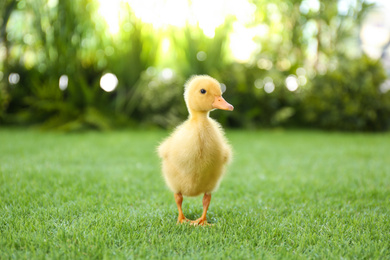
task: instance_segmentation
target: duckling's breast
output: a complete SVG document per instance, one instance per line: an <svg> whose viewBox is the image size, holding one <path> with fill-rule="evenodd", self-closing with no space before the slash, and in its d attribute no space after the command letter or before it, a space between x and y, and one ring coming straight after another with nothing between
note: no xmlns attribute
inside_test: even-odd
<svg viewBox="0 0 390 260"><path fill-rule="evenodd" d="M223 134L218 127L211 122L206 122L205 124L197 125L188 124L184 125L172 136L169 153L163 164L164 170L164 176L168 185L176 192L180 192L184 195L191 196L195 196L205 192L211 192L216 188L223 173L225 160L224 157L225 149Z"/></svg>

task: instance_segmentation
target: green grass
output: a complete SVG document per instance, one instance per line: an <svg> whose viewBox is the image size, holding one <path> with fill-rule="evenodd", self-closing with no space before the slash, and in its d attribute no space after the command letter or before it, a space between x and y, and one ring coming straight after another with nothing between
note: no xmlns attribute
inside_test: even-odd
<svg viewBox="0 0 390 260"><path fill-rule="evenodd" d="M235 157L218 191L213 195L208 215L208 220L216 225L209 227L194 227L187 225L176 225L177 210L172 193L166 188L161 176L155 148L167 133L162 131L127 131L103 133L92 132L69 134L40 132L34 130L0 129L0 259L17 258L60 258L71 259L94 258L145 258L224 259L295 258L336 259L345 258L368 259L390 259L390 134L359 134L300 131L229 131L227 135L235 151ZM202 213L201 197L184 199L183 209L188 218L197 219Z"/></svg>

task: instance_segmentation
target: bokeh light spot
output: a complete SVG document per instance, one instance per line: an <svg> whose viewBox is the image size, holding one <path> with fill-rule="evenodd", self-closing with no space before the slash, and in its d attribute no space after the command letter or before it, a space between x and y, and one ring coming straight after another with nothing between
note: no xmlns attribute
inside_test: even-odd
<svg viewBox="0 0 390 260"><path fill-rule="evenodd" d="M264 87L264 91L267 93L271 93L275 90L275 86L273 82L268 82L266 83L265 83Z"/></svg>
<svg viewBox="0 0 390 260"><path fill-rule="evenodd" d="M299 85L298 82L298 80L296 76L294 75L289 75L286 79L285 84L286 82L286 86L289 91L293 91L292 92L297 90Z"/></svg>
<svg viewBox="0 0 390 260"><path fill-rule="evenodd" d="M270 70L273 66L273 64L271 60L265 59L263 58L258 60L257 65L259 69Z"/></svg>
<svg viewBox="0 0 390 260"><path fill-rule="evenodd" d="M117 87L118 83L118 79L114 74L110 73L107 73L101 77L100 81L100 85L103 90L107 92L112 92Z"/></svg>
<svg viewBox="0 0 390 260"><path fill-rule="evenodd" d="M220 83L221 91L223 94L226 90L226 85L222 83Z"/></svg>
<svg viewBox="0 0 390 260"><path fill-rule="evenodd" d="M306 85L307 81L307 78L304 76L298 76L298 82L300 86L302 86Z"/></svg>
<svg viewBox="0 0 390 260"><path fill-rule="evenodd" d="M304 68L300 67L298 69L297 67L296 74L299 76L305 76L306 74L306 70Z"/></svg>
<svg viewBox="0 0 390 260"><path fill-rule="evenodd" d="M173 70L169 68L166 68L162 70L162 78L167 81L172 79L173 77Z"/></svg>
<svg viewBox="0 0 390 260"><path fill-rule="evenodd" d="M263 86L263 80L261 79L256 79L254 83L254 84L257 89L261 89Z"/></svg>
<svg viewBox="0 0 390 260"><path fill-rule="evenodd" d="M9 77L8 78L9 83L12 85L17 85L15 84L19 83L20 79L20 75L17 73L10 73Z"/></svg>
<svg viewBox="0 0 390 260"><path fill-rule="evenodd" d="M63 92L68 86L68 76L66 75L62 75L59 79L59 87Z"/></svg>
<svg viewBox="0 0 390 260"><path fill-rule="evenodd" d="M199 61L205 61L207 58L207 54L203 51L199 51L196 56Z"/></svg>
<svg viewBox="0 0 390 260"><path fill-rule="evenodd" d="M385 93L389 91L390 89L390 79L388 80L387 80L383 83L381 84L379 89L381 93Z"/></svg>
<svg viewBox="0 0 390 260"><path fill-rule="evenodd" d="M165 37L164 39L163 39L161 44L163 53L167 53L169 51L170 47L171 44L169 39Z"/></svg>

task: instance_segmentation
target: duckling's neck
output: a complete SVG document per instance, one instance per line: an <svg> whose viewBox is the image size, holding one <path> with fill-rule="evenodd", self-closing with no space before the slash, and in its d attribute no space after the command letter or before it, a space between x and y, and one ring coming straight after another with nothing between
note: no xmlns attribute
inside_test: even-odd
<svg viewBox="0 0 390 260"><path fill-rule="evenodd" d="M189 120L193 122L200 122L208 120L209 116L209 111L203 112L205 111L194 111L190 110L189 113Z"/></svg>

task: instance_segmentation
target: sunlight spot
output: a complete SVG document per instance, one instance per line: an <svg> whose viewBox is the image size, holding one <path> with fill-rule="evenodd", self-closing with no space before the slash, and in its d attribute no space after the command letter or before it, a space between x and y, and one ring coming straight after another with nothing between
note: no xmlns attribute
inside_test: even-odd
<svg viewBox="0 0 390 260"><path fill-rule="evenodd" d="M192 2L192 3L189 7L190 15L193 16L192 23L196 21L199 26L207 37L212 38L215 36L215 29L220 26L225 22L225 17L230 13L234 12L234 10L230 9L229 2L231 1L217 0L212 1L208 0L197 0Z"/></svg>
<svg viewBox="0 0 390 260"><path fill-rule="evenodd" d="M206 36L209 38L214 38L215 34L215 28L210 27L206 25L207 26L202 26L205 28L199 27L202 28L203 32L205 35Z"/></svg>
<svg viewBox="0 0 390 260"><path fill-rule="evenodd" d="M261 51L261 45L254 42L253 40L257 33L255 29L251 28L247 28L242 24L236 22L233 26L233 31L230 36L230 48L235 59L240 62L248 62L255 51Z"/></svg>
<svg viewBox="0 0 390 260"><path fill-rule="evenodd" d="M307 78L306 77L301 75L302 76L298 76L298 82L300 86L302 86L306 85L307 81Z"/></svg>
<svg viewBox="0 0 390 260"><path fill-rule="evenodd" d="M167 81L172 79L173 77L173 70L169 68L166 68L162 70L162 78Z"/></svg>
<svg viewBox="0 0 390 260"><path fill-rule="evenodd" d="M270 77L265 77L264 79L264 83L271 82L273 82L273 79Z"/></svg>
<svg viewBox="0 0 390 260"><path fill-rule="evenodd" d="M25 34L23 37L23 42L27 45L32 45L34 42L34 38L32 34Z"/></svg>
<svg viewBox="0 0 390 260"><path fill-rule="evenodd" d="M101 77L100 81L100 85L103 90L107 92L112 92L117 87L118 83L118 79L114 74L110 73L107 73Z"/></svg>
<svg viewBox="0 0 390 260"><path fill-rule="evenodd" d="M47 2L47 6L50 8L53 8L57 6L58 4L58 0L50 0Z"/></svg>
<svg viewBox="0 0 390 260"><path fill-rule="evenodd" d="M255 50L260 51L261 45L252 41L255 36L263 37L268 34L269 27L264 24L256 26L252 28L246 28L246 25L254 21L256 6L248 0L240 1L240 6L238 9L236 0L195 0L191 1L175 0L150 0L146 1L134 0L98 0L99 4L99 13L106 21L110 34L116 34L122 29L127 32L128 27L125 22L124 26L120 27L121 21L120 17L121 9L123 4L128 4L135 16L145 23L151 24L156 29L165 29L172 25L180 28L189 25L201 28L205 36L211 38L215 38L215 30L224 24L227 17L235 17L241 26L235 29L230 36L230 46L232 50L233 57L237 60L243 62L248 61ZM169 46L167 41L162 41L162 50L166 52ZM274 16L280 16L279 12L274 14Z"/></svg>
<svg viewBox="0 0 390 260"><path fill-rule="evenodd" d="M199 51L196 56L199 61L205 61L207 58L207 54L203 51Z"/></svg>
<svg viewBox="0 0 390 260"><path fill-rule="evenodd" d="M261 89L263 86L263 80L261 79L256 79L254 83L254 84L257 89Z"/></svg>
<svg viewBox="0 0 390 260"><path fill-rule="evenodd" d="M171 44L169 39L165 37L162 41L161 45L162 51L163 53L167 53L169 50Z"/></svg>
<svg viewBox="0 0 390 260"><path fill-rule="evenodd" d="M292 92L298 89L298 81L296 76L294 75L289 75L286 79L285 81L287 89Z"/></svg>
<svg viewBox="0 0 390 260"><path fill-rule="evenodd" d="M254 28L257 33L258 36L262 37L266 37L268 35L269 31L269 26L265 24L261 24L259 25Z"/></svg>
<svg viewBox="0 0 390 260"><path fill-rule="evenodd" d="M264 83L264 91L267 93L272 93L274 91L275 87L273 80L271 77L265 77L263 81Z"/></svg>
<svg viewBox="0 0 390 260"><path fill-rule="evenodd" d="M385 82L380 85L380 91L381 93L385 93L389 91L390 89L390 80L386 80Z"/></svg>
<svg viewBox="0 0 390 260"><path fill-rule="evenodd" d="M337 4L338 13L342 15L348 15L349 10L353 8L356 4L356 1L354 0L339 0Z"/></svg>
<svg viewBox="0 0 390 260"><path fill-rule="evenodd" d="M368 15L368 16L363 24L362 28L360 32L360 38L362 42L362 48L365 53L369 56L374 59L378 59L382 56L383 49L390 40L390 32L385 22L386 18L386 14L378 13L379 12Z"/></svg>
<svg viewBox="0 0 390 260"><path fill-rule="evenodd" d="M240 8L237 8L237 2L234 0L215 0L211 1L207 0L181 1L183 0L150 0L146 1L134 0L98 0L100 4L99 13L103 16L107 23L111 33L118 33L120 21L119 16L120 7L121 3L128 3L135 15L145 23L151 24L157 29L169 26L184 27L187 23L194 26L198 25L207 37L212 38L215 36L215 29L223 24L227 16L234 16L239 20L245 23L253 21L256 5L246 0L240 2Z"/></svg>
<svg viewBox="0 0 390 260"><path fill-rule="evenodd" d="M189 7L187 1L177 0L165 0L167 1L155 0L142 1L138 0L127 0L128 3L133 11L135 16L141 19L144 23L148 23L153 25L157 29L166 27L166 26L170 25L178 27L184 27L186 23L187 18L189 15Z"/></svg>
<svg viewBox="0 0 390 260"><path fill-rule="evenodd" d="M264 91L267 93L271 93L275 90L275 86L273 82L268 82L266 83L265 83L264 87Z"/></svg>
<svg viewBox="0 0 390 260"><path fill-rule="evenodd" d="M220 83L221 91L223 94L226 90L226 85L224 83Z"/></svg>
<svg viewBox="0 0 390 260"><path fill-rule="evenodd" d="M68 76L66 75L62 75L59 79L59 87L63 92L68 86Z"/></svg>
<svg viewBox="0 0 390 260"><path fill-rule="evenodd" d="M120 19L119 21L120 1L118 0L99 0L99 5L100 3L99 10L99 14L104 17L105 20L108 26L109 31L113 34L117 34L118 33L120 28L119 25Z"/></svg>
<svg viewBox="0 0 390 260"><path fill-rule="evenodd" d="M278 61L276 65L277 67L280 71L284 71L289 70L291 66L291 62L287 59L283 59L283 60Z"/></svg>
<svg viewBox="0 0 390 260"><path fill-rule="evenodd" d="M301 68L297 68L296 73L298 76L305 76L306 74L306 70L304 68L300 67Z"/></svg>
<svg viewBox="0 0 390 260"><path fill-rule="evenodd" d="M150 76L155 76L157 71L155 67L151 66L147 68L146 73Z"/></svg>
<svg viewBox="0 0 390 260"><path fill-rule="evenodd" d="M302 1L300 6L299 8L301 13L306 14L310 12L310 11L314 12L318 12L320 8L320 4L319 0L305 0L303 1Z"/></svg>
<svg viewBox="0 0 390 260"><path fill-rule="evenodd" d="M270 70L273 66L273 64L271 60L266 59L262 58L263 59L259 59L257 63L258 68L266 70Z"/></svg>
<svg viewBox="0 0 390 260"><path fill-rule="evenodd" d="M9 83L13 85L17 84L20 80L20 75L17 73L10 73L9 77L8 78Z"/></svg>

